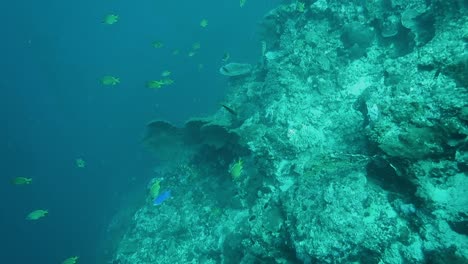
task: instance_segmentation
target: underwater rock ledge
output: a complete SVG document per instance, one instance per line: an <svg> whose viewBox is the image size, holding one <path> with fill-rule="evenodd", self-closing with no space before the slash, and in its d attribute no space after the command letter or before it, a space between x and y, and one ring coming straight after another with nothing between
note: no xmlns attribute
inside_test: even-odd
<svg viewBox="0 0 468 264"><path fill-rule="evenodd" d="M150 123L144 141L164 162L157 174L163 188L171 189L174 197L156 208L149 202L139 209L114 255L114 260L122 264L157 263L415 263L468 263L468 88L466 83L468 32L467 1L418 0L404 1L304 1L281 5L267 14L262 22L265 50L259 64L241 80L231 83L232 88L225 101L236 111L237 117L222 108L210 117L188 121L184 127L178 128L162 120ZM242 159L241 175L234 180L229 169Z"/></svg>

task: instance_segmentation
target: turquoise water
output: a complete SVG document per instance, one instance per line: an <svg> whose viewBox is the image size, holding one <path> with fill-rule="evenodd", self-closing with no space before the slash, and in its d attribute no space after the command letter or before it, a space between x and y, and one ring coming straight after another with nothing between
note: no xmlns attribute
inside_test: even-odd
<svg viewBox="0 0 468 264"><path fill-rule="evenodd" d="M108 224L117 210L130 199L137 199L146 193L146 185L152 174L153 159L142 149L141 140L146 123L155 118L167 120L178 125L190 117L203 115L217 110L227 90L226 79L218 73L225 51L236 61L256 63L261 50L258 34L258 23L264 14L280 1L249 1L241 10L238 1L59 1L19 1L0 3L1 98L2 128L0 132L3 143L0 164L2 183L0 187L2 249L0 255L1 263L58 263L71 256L80 255L80 263L96 263L103 253L102 246ZM160 73L166 70L172 71L173 85L154 90L144 87L147 81L161 78ZM26 214L37 209L47 209L49 213L46 217L37 221L25 221ZM33 184L26 186L15 186L8 183L12 177L33 177ZM102 86L100 80L105 74L120 78L120 84L113 86ZM101 23L107 14L117 14L121 18L116 24L108 25ZM196 41L202 46L194 57L186 56ZM78 168L75 161L81 157L87 165L83 168ZM161 41L164 45L160 50L151 46L154 41ZM203 29L199 24L205 17L209 25ZM174 49L180 49L180 55L172 55Z"/></svg>
<svg viewBox="0 0 468 264"><path fill-rule="evenodd" d="M0 263L125 264L187 263L214 264L464 264L468 263L468 61L468 1L458 0L386 0L360 1L314 0L282 1L264 0L230 1L140 1L36 2L20 1L0 3L0 82L1 94L0 203Z"/></svg>

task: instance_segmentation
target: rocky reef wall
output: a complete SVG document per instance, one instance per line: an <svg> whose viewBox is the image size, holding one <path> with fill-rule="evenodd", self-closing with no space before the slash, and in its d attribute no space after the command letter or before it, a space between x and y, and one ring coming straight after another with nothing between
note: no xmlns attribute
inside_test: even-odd
<svg viewBox="0 0 468 264"><path fill-rule="evenodd" d="M448 263L468 263L468 43L468 9L466 1L418 0L401 1L395 0L351 1L305 0L281 5L267 14L262 21L263 54L250 74L229 79L231 90L225 101L231 111L223 108L197 125L188 125L180 130L186 140L179 140L178 149L187 147L185 158L166 163L159 173L165 187L172 189L175 197L157 208L146 204L134 216L134 223L120 243L114 259L120 263ZM230 174L230 165L243 160L242 174L234 180ZM228 135L230 140L219 140Z"/></svg>

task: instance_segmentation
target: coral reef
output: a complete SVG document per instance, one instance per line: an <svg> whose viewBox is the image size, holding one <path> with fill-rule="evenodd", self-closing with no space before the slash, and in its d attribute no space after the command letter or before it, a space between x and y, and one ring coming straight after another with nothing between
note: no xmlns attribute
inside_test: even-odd
<svg viewBox="0 0 468 264"><path fill-rule="evenodd" d="M229 82L233 88L225 101L237 111L234 116L222 108L208 119L191 121L182 129L163 122L153 123L145 140L151 148L170 157L157 175L165 179L160 186L173 190L173 198L156 208L149 202L139 209L113 257L121 263L376 263L468 263L468 83L468 22L466 1L381 0L357 1L305 0L299 9L295 3L281 5L267 14L262 22L264 51L261 61L249 74ZM228 168L240 158L243 162L242 176L233 181Z"/></svg>

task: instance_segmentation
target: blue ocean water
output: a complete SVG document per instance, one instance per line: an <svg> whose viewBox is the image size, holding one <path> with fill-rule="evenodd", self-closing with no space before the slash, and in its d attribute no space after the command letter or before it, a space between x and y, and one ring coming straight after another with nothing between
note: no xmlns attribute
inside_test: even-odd
<svg viewBox="0 0 468 264"><path fill-rule="evenodd" d="M278 4L279 0L247 1L245 8L239 8L239 1L88 1L19 1L0 2L1 99L2 127L0 133L3 143L0 162L1 176L1 245L0 258L2 263L58 263L71 256L80 256L80 263L94 263L99 258L103 236L111 218L132 193L146 192L145 185L150 177L154 160L142 147L141 140L145 124L153 119L163 119L179 124L191 117L212 113L219 107L227 88L226 79L218 73L224 52L229 52L233 61L256 63L261 50L257 25L264 14ZM147 81L158 79L164 69L172 72L173 85L155 91L144 86ZM50 213L44 218L33 222L25 220L26 214L37 209L47 209ZM15 186L8 183L12 177L33 177L33 185ZM121 83L115 86L102 86L99 80L105 75L120 77ZM114 25L103 24L102 19L109 14L117 14L121 19ZM186 56L195 42L201 42L200 52L192 57ZM165 46L157 50L150 44L160 40ZM80 158L87 162L84 168L77 167L75 161ZM199 24L202 19L208 19L208 27L202 28ZM181 53L176 56L171 53L178 48Z"/></svg>

